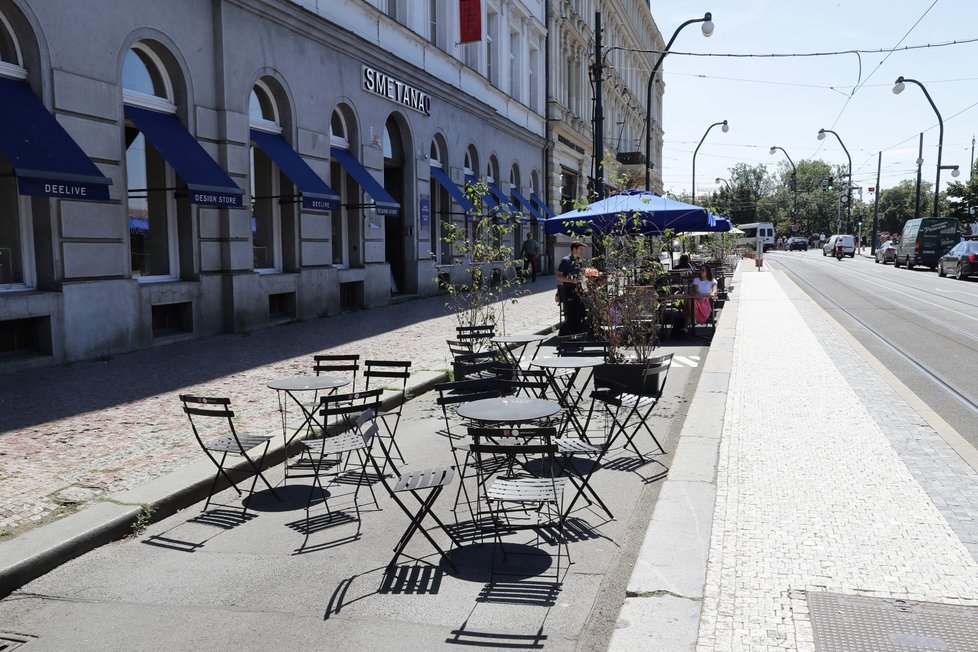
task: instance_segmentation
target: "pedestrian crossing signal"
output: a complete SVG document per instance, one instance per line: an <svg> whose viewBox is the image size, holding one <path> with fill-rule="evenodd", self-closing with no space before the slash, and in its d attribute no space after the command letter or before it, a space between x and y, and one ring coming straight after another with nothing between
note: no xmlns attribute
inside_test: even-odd
<svg viewBox="0 0 978 652"><path fill-rule="evenodd" d="M870 193L874 193L875 191L875 187L870 186L869 188L868 186L868 192Z"/></svg>

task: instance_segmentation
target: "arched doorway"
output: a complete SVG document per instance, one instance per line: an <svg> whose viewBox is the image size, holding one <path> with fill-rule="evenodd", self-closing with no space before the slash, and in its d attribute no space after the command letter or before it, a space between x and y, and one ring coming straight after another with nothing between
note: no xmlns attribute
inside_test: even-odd
<svg viewBox="0 0 978 652"><path fill-rule="evenodd" d="M405 181L407 176L405 151L411 151L405 145L402 129L395 115L391 115L385 125L383 142L384 156L384 188L401 207L400 215L385 216L385 258L391 268L391 294L417 292L417 274L408 274L408 265L413 259L413 228L410 228L411 211L405 187Z"/></svg>

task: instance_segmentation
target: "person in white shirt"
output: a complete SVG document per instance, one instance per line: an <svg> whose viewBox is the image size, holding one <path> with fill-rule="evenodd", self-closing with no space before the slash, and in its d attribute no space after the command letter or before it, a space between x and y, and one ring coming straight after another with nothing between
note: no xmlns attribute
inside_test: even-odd
<svg viewBox="0 0 978 652"><path fill-rule="evenodd" d="M699 273L698 277L692 280L691 285L693 292L696 296L693 300L692 312L695 323L702 324L708 320L712 311L712 306L711 301L717 297L718 286L717 282L713 277L712 271L709 265L703 264L699 269Z"/></svg>

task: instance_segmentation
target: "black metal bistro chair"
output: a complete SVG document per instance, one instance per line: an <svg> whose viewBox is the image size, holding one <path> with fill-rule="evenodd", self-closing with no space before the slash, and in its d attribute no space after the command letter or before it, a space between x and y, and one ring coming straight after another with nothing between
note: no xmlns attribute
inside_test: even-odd
<svg viewBox="0 0 978 652"><path fill-rule="evenodd" d="M383 424L386 437L390 442L388 449L393 455L396 450L397 458L403 463L405 459L395 438L402 415L403 407L406 402L406 386L411 374L410 370L412 363L408 361L382 360L365 360L363 374L366 390L387 388L399 391L403 399L393 408L385 412L379 412L374 416Z"/></svg>
<svg viewBox="0 0 978 652"><path fill-rule="evenodd" d="M324 375L348 377L352 380L348 388L348 392L356 392L357 376L360 369L360 355L356 354L343 355L325 354L323 355L315 355L313 359L313 370L316 376ZM333 394L338 390L333 390Z"/></svg>
<svg viewBox="0 0 978 652"><path fill-rule="evenodd" d="M445 487L451 484L455 476L455 468L450 466L434 467L418 470L402 471L397 468L392 458L390 449L384 445L373 413L367 410L357 419L357 428L368 447L376 440L382 451L385 463L384 468L393 472L393 483L380 467L374 454L369 457L376 473L392 499L409 518L409 524L393 549L394 554L386 568L387 573L392 571L412 538L420 532L444 560L454 569L454 564L448 555L434 539L424 523L429 517L436 526L446 533L456 547L461 544L433 511L434 505ZM418 509L412 510L402 497L409 494L418 504Z"/></svg>
<svg viewBox="0 0 978 652"><path fill-rule="evenodd" d="M607 443L609 447L613 445L619 435L624 436L626 440L622 447L632 449L640 458L645 459L633 440L644 429L652 439L661 454L666 452L652 430L648 422L649 416L662 397L673 355L667 354L650 360L642 371L640 382L630 387L626 386L609 379L595 378L595 389L591 395L592 401L587 419L589 423L596 405L602 404L611 422Z"/></svg>
<svg viewBox="0 0 978 652"><path fill-rule="evenodd" d="M471 451L475 458L477 485L481 490L482 498L478 503L476 522L489 524L505 559L507 554L502 546L501 529L515 529L508 515L516 512L527 514L547 510L549 518L546 522L535 522L528 526L556 525L563 535L565 515L562 505L566 477L559 477L560 467L556 460L558 449L554 440L555 428L534 428L526 429L512 428L484 429L472 429ZM537 458L540 462L538 474L528 472L530 458ZM483 501L489 513L489 520L482 520ZM498 459L506 459L509 463L499 467Z"/></svg>
<svg viewBox="0 0 978 652"><path fill-rule="evenodd" d="M480 325L478 326L460 326L456 327L456 340L471 343L474 351L479 351L491 348L491 341L495 334L495 325Z"/></svg>
<svg viewBox="0 0 978 652"><path fill-rule="evenodd" d="M234 423L235 414L230 407L230 399L226 397L211 397L188 395L179 395L185 413L188 417L194 436L205 453L214 464L217 470L202 511L206 511L215 492L219 480L223 476L240 497L243 493L227 472L237 470L225 468L228 456L243 457L247 462L249 468L240 470L254 475L243 506L243 511L247 513L247 500L252 494L259 478L278 499L278 495L262 473L265 459L272 436L247 435L238 433ZM258 455L254 458L248 453L253 450L259 450Z"/></svg>

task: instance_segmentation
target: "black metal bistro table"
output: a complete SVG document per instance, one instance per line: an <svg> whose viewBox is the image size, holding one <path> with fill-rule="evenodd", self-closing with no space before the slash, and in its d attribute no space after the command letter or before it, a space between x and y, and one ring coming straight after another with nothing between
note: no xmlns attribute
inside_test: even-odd
<svg viewBox="0 0 978 652"><path fill-rule="evenodd" d="M495 336L490 341L495 344L500 356L514 365L519 365L528 346L533 343L538 343L531 357L535 358L540 347L540 343L549 337L548 335L532 334L517 334L513 335Z"/></svg>
<svg viewBox="0 0 978 652"><path fill-rule="evenodd" d="M318 422L316 418L319 393L331 391L349 384L349 379L327 376L298 376L278 379L267 383L267 387L277 391L280 413L282 421L283 436L286 447L299 434L310 429L314 425L321 427L325 431L325 425ZM288 407L290 401L299 407L303 416L303 422L289 434L288 417ZM304 403L298 395L313 392L311 404Z"/></svg>
<svg viewBox="0 0 978 652"><path fill-rule="evenodd" d="M567 424L572 424L579 436L586 439L586 434L577 414L578 408L584 392L593 374L593 368L605 363L605 358L594 356L564 356L562 357L547 357L534 359L528 364L542 369L546 372L550 385L558 399L561 406L567 409L567 419L564 430ZM574 387L580 374L583 369L589 370L580 390L575 391ZM571 370L570 376L562 377L563 382L558 381L558 373L562 370Z"/></svg>
<svg viewBox="0 0 978 652"><path fill-rule="evenodd" d="M487 423L510 424L527 423L547 418L558 414L562 409L559 403L549 400L519 396L484 399L463 404L457 410L457 414L461 417L469 420Z"/></svg>

